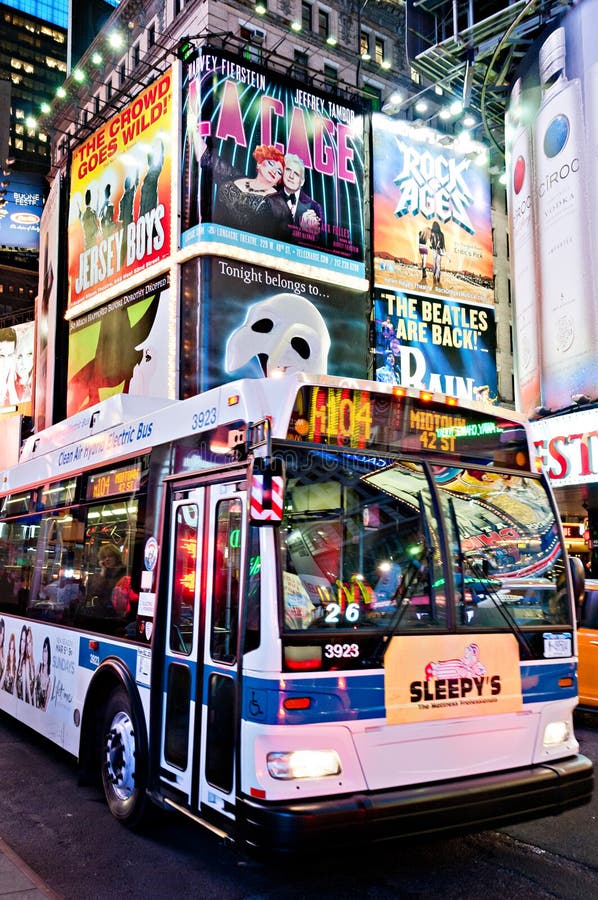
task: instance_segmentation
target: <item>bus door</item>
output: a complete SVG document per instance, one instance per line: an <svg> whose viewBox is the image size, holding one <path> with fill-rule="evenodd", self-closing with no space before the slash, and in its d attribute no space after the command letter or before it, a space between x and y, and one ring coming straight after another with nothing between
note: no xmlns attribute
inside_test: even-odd
<svg viewBox="0 0 598 900"><path fill-rule="evenodd" d="M174 491L171 504L170 553L170 588L166 637L164 691L162 718L161 778L165 796L198 814L207 808L230 817L234 816L237 656L242 560L245 542L246 491L236 482L223 484L213 482L190 490Z"/></svg>

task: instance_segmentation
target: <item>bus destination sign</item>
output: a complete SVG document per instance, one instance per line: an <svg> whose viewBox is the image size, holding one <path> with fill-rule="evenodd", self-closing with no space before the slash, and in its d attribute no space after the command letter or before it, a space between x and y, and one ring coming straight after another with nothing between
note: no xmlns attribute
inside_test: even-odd
<svg viewBox="0 0 598 900"><path fill-rule="evenodd" d="M86 494L87 499L99 499L123 493L133 493L139 489L141 481L141 468L139 464L135 464L115 469L96 475L89 475Z"/></svg>
<svg viewBox="0 0 598 900"><path fill-rule="evenodd" d="M485 411L466 408L426 398L348 388L321 387L302 387L298 392L288 430L287 439L351 448L419 452L423 451L454 454L460 456L494 460L495 464L514 465L523 469L529 460L524 426L498 415L494 418Z"/></svg>

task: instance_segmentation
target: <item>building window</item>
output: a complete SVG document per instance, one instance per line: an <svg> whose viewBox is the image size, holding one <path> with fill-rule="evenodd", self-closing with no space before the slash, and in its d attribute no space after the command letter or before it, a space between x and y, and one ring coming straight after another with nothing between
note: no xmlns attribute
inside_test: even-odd
<svg viewBox="0 0 598 900"><path fill-rule="evenodd" d="M421 74L417 70L410 66L410 78L413 84L421 84Z"/></svg>
<svg viewBox="0 0 598 900"><path fill-rule="evenodd" d="M338 71L336 67L326 63L324 65L324 74L325 86L327 90L334 91L338 85Z"/></svg>
<svg viewBox="0 0 598 900"><path fill-rule="evenodd" d="M325 39L329 37L330 33L330 18L329 14L326 10L320 9L318 11L318 31L319 35Z"/></svg>
<svg viewBox="0 0 598 900"><path fill-rule="evenodd" d="M140 47L139 42L133 46L132 56L133 66L137 66L140 61Z"/></svg>
<svg viewBox="0 0 598 900"><path fill-rule="evenodd" d="M299 50L294 50L294 57L293 76L302 79L306 79L308 73L307 71L309 59L306 52Z"/></svg>
<svg viewBox="0 0 598 900"><path fill-rule="evenodd" d="M360 38L360 52L361 56L365 59L370 59L370 36L369 32L361 31Z"/></svg>
<svg viewBox="0 0 598 900"><path fill-rule="evenodd" d="M375 39L375 62L379 64L383 63L385 59L385 43L383 38L377 37Z"/></svg>
<svg viewBox="0 0 598 900"><path fill-rule="evenodd" d="M241 24L239 33L241 38L245 41L242 52L245 59L258 63L262 62L263 52L263 44L265 40L266 34L259 29L253 29Z"/></svg>
<svg viewBox="0 0 598 900"><path fill-rule="evenodd" d="M382 107L382 89L366 82L363 86L363 90L367 97L372 102L372 111L380 111Z"/></svg>
<svg viewBox="0 0 598 900"><path fill-rule="evenodd" d="M308 32L312 30L312 12L313 8L311 3L302 2L301 9L301 20L302 30Z"/></svg>
<svg viewBox="0 0 598 900"><path fill-rule="evenodd" d="M152 23L147 30L147 34L148 48L152 48L155 44L156 38L156 32L155 25L156 24Z"/></svg>

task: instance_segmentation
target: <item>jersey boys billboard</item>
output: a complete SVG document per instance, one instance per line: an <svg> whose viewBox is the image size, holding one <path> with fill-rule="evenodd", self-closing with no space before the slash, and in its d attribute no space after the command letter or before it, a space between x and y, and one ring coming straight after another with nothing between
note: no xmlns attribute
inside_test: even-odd
<svg viewBox="0 0 598 900"><path fill-rule="evenodd" d="M408 123L373 114L374 278L377 285L411 291L433 290L456 299L493 304L493 276L490 190L487 170L470 156L439 142L440 135L430 129L417 129Z"/></svg>
<svg viewBox="0 0 598 900"><path fill-rule="evenodd" d="M120 112L94 133L74 151L71 170L71 188L68 227L68 256L69 306L73 307L169 255L170 249L171 162L170 145L172 114L172 72L167 71Z"/></svg>
<svg viewBox="0 0 598 900"><path fill-rule="evenodd" d="M183 247L201 240L238 250L265 253L289 261L360 277L364 277L364 203L363 120L355 104L336 101L278 80L274 76L229 58L224 53L205 50L188 69L183 88L183 129L185 144L182 162L182 241Z"/></svg>

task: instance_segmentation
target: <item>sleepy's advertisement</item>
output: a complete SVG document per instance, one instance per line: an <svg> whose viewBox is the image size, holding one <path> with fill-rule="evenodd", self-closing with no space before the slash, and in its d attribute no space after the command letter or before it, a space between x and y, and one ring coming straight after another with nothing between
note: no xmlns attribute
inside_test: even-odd
<svg viewBox="0 0 598 900"><path fill-rule="evenodd" d="M445 143L446 136L427 128L416 128L409 123L373 114L374 278L376 285L410 291L433 292L437 295L479 303L493 303L493 258L489 178L486 164L481 155L481 145L472 143L466 152L463 146Z"/></svg>
<svg viewBox="0 0 598 900"><path fill-rule="evenodd" d="M68 228L68 304L70 308L90 299L132 275L169 256L170 238L172 75L170 69L73 151Z"/></svg>

